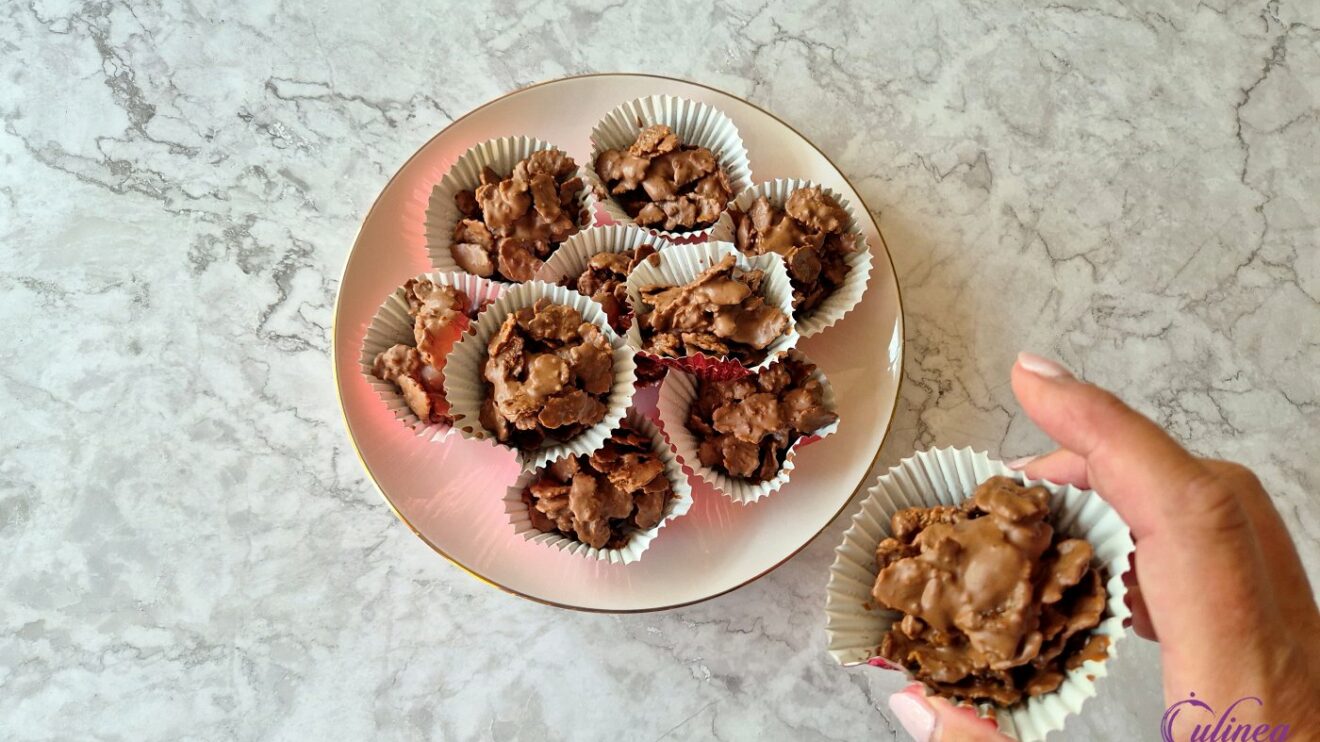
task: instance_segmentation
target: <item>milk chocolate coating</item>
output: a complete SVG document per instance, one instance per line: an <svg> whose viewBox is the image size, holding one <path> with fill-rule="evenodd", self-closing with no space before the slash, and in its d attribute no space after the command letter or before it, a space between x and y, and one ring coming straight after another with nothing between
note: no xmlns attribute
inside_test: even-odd
<svg viewBox="0 0 1320 742"><path fill-rule="evenodd" d="M687 284L679 286L654 285L641 287L642 307L636 308L645 350L660 356L674 358L704 353L712 356L733 358L748 364L758 363L766 356L766 348L789 330L789 318L777 307L769 303L760 292L764 274L761 270L740 271L733 255L727 255Z"/></svg>
<svg viewBox="0 0 1320 742"><path fill-rule="evenodd" d="M796 189L788 198L783 209L771 205L765 197L758 198L746 212L731 207L730 213L734 226L736 247L747 255L774 253L783 257L791 280L794 309L800 316L810 312L843 283L850 269L846 261L849 255L861 247L855 235L847 231L848 213L818 187Z"/></svg>
<svg viewBox="0 0 1320 742"><path fill-rule="evenodd" d="M594 164L597 173L624 210L640 225L659 228L671 232L684 232L703 229L713 224L723 212L732 196L732 188L724 171L710 149L683 144L668 126L656 124L642 129L633 144L625 149L611 149L601 152Z"/></svg>
<svg viewBox="0 0 1320 742"><path fill-rule="evenodd" d="M523 494L533 526L544 532L557 532L597 548L619 548L626 545L633 531L651 529L660 522L666 502L673 496L672 485L665 471L663 461L655 454L653 439L624 422L600 448L590 455L571 456L549 465L531 482Z"/></svg>
<svg viewBox="0 0 1320 742"><path fill-rule="evenodd" d="M812 375L816 367L788 357L749 377L724 381L703 380L699 383L697 397L689 408L687 426L699 441L698 456L702 464L736 477L758 482L770 479L777 475L791 446L802 436L813 434L837 420L837 414L825 404L823 385Z"/></svg>
<svg viewBox="0 0 1320 742"><path fill-rule="evenodd" d="M613 383L614 363L612 345L597 325L584 321L576 309L540 298L533 306L521 308L509 315L489 341L483 373L489 389L479 420L501 442L527 450L539 447L547 437L566 441L602 420L606 411L605 401Z"/></svg>
<svg viewBox="0 0 1320 742"><path fill-rule="evenodd" d="M455 203L462 217L455 226L450 253L460 268L471 274L516 282L528 281L559 244L578 229L586 218L577 207L577 199L584 186L573 159L557 148L535 152L517 163L509 176L503 178L488 167L481 173L481 184L474 190L455 193Z"/></svg>
<svg viewBox="0 0 1320 742"><path fill-rule="evenodd" d="M1100 574L1091 563L1093 548L1085 540L1060 537L1049 524L1049 492L1041 487L1024 488L1012 479L997 476L982 483L961 507L906 508L890 519L894 537L883 540L876 549L879 571L872 594L880 606L905 614L883 638L880 655L902 664L941 695L1010 707L1027 697L1051 692L1059 687L1078 656L1088 659L1104 656L1104 643L1093 641L1089 630L1098 625L1108 599Z"/></svg>
<svg viewBox="0 0 1320 742"><path fill-rule="evenodd" d="M611 325L617 332L626 332L631 320L631 307L627 297L625 281L632 270L644 259L656 253L657 249L653 244L645 243L632 250L617 252L600 252L589 258L588 265L579 275L566 277L558 281L560 285L574 290L599 302L606 311Z"/></svg>

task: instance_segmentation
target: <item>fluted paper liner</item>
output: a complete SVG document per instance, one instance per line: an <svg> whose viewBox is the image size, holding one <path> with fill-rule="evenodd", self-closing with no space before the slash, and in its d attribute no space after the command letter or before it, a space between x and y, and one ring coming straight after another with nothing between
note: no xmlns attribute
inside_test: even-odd
<svg viewBox="0 0 1320 742"><path fill-rule="evenodd" d="M517 163L537 151L559 149L567 154L567 149L545 141L524 136L496 138L476 145L460 156L432 190L426 212L426 241L428 257L435 270L447 272L464 272L452 256L451 248L455 226L462 217L454 200L455 194L464 190L473 190L480 185L480 174L484 166L489 166L502 177L509 176ZM583 178L584 186L577 199L580 228L589 226L593 220L595 198L586 171L590 169L578 162L578 176Z"/></svg>
<svg viewBox="0 0 1320 742"><path fill-rule="evenodd" d="M508 490L504 499L505 510L516 533L526 540L545 545L574 555L614 564L629 564L638 560L668 522L687 513L693 502L691 488L679 461L657 427L643 415L632 408L625 417L634 427L651 438L654 450L665 466L665 474L671 484L673 494L665 505L661 521L649 530L634 529L627 544L619 549L596 548L556 532L549 533L538 530L532 525L528 512L528 504L522 500L522 492L542 469L524 471Z"/></svg>
<svg viewBox="0 0 1320 742"><path fill-rule="evenodd" d="M621 224L635 224L634 220L610 194L608 187L595 172L595 161L607 149L625 149L634 143L639 132L645 127L656 124L665 124L673 130L683 144L704 147L712 151L729 180L732 195L752 186L752 176L747 150L733 121L726 114L707 104L669 95L653 95L624 103L610 111L591 131L592 150L590 162L582 163L590 182L599 187L603 198L602 206L614 221ZM642 227L674 241L689 241L703 237L711 232L712 227L684 232L669 232L657 228Z"/></svg>
<svg viewBox="0 0 1320 742"><path fill-rule="evenodd" d="M421 421L408 405L395 385L375 376L373 372L374 360L378 354L397 344L415 346L414 319L410 316L406 291L402 285L386 299L369 324L363 342L359 362L361 372L384 403L402 423L410 427L421 438L432 441L443 441L453 432L450 425ZM416 280L427 279L438 285L453 287L467 295L474 311L499 297L507 285L465 273L444 273L434 272L415 276Z"/></svg>
<svg viewBox="0 0 1320 742"><path fill-rule="evenodd" d="M688 412L698 393L698 380L693 374L675 370L667 374L659 390L657 410L661 427L666 437L673 446L686 470L705 481L717 490L739 504L752 503L775 492L788 482L795 466L794 457L800 447L830 435L838 430L839 420L806 436L799 437L788 449L783 463L775 477L763 482L754 482L733 476L703 465L698 456L700 442L687 426ZM839 414L833 390L821 369L817 365L811 375L822 384L824 402L828 408ZM802 353L795 349L787 352L787 357L816 366Z"/></svg>
<svg viewBox="0 0 1320 742"><path fill-rule="evenodd" d="M792 318L792 289L785 266L778 255L745 256L728 242L708 242L696 244L673 245L640 263L629 276L626 282L627 292L636 317L626 333L629 344L641 354L669 367L694 373L704 378L735 378L766 368L785 352L796 346L799 336ZM767 347L765 359L751 367L736 359L697 354L677 359L661 357L642 350L644 342L636 315L642 313L645 306L641 298L641 289L653 285L674 286L686 284L727 255L735 255L737 267L742 270L760 269L766 274L760 290L768 303L777 307L790 319L787 332Z"/></svg>
<svg viewBox="0 0 1320 742"><path fill-rule="evenodd" d="M618 253L631 251L644 244L651 244L659 251L669 244L666 240L634 225L629 224L592 227L579 231L564 242L537 272L534 279L554 284L565 278L575 278L585 271L591 258L600 253Z"/></svg>
<svg viewBox="0 0 1320 742"><path fill-rule="evenodd" d="M523 307L530 307L540 298L575 308L586 322L597 324L613 346L614 380L606 400L607 412L601 421L569 440L526 451L510 446L524 471L535 468L568 455L588 454L599 448L626 413L634 394L635 364L632 350L608 324L606 313L599 303L570 289L537 281L531 281L507 288L497 300L477 317L473 332L464 336L452 350L444 371L444 386L455 428L464 438L495 441L494 435L480 424L480 410L489 389L483 375L488 342L509 314Z"/></svg>
<svg viewBox="0 0 1320 742"><path fill-rule="evenodd" d="M765 196L772 206L782 209L789 196L798 189L818 186L824 194L834 199L848 215L847 232L856 236L859 248L847 257L845 262L850 268L843 282L812 311L796 315L797 330L803 338L811 337L838 322L860 302L866 290L872 265L872 256L860 221L851 203L836 191L808 180L792 179L775 179L745 190L736 197L731 207L746 212L759 197ZM732 219L727 210L717 222L709 236L712 241L735 242L735 232Z"/></svg>
<svg viewBox="0 0 1320 742"><path fill-rule="evenodd" d="M909 507L956 505L969 497L978 484L995 475L1009 476L1030 486L1043 485L1050 493L1051 522L1063 534L1088 540L1096 552L1092 562L1101 568L1109 598L1100 624L1093 631L1109 638L1107 661L1089 660L1067 674L1064 682L1055 692L1035 697L1008 709L984 703L978 710L985 716L993 710L1001 732L1025 742L1044 739L1049 732L1062 730L1068 717L1081 711L1085 700L1096 695L1096 681L1107 675L1108 664L1116 656L1118 643L1125 635L1123 623L1131 614L1124 602L1126 591L1123 580L1134 547L1129 529L1115 511L1093 491L1027 478L981 452L947 448L920 452L901 461L871 487L838 548L830 572L825 609L828 652L840 664L860 663L875 658L884 634L902 614L872 607L871 591L877 575L875 551L880 541L891 535L891 517L896 511ZM896 661L885 665L902 670Z"/></svg>

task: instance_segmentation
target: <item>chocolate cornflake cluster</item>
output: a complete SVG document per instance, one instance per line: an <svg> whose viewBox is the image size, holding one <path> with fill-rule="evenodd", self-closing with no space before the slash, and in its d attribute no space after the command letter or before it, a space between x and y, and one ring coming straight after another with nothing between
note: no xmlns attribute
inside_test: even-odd
<svg viewBox="0 0 1320 742"><path fill-rule="evenodd" d="M557 148L535 152L516 164L511 174L504 178L487 166L480 174L480 185L473 191L464 190L455 194L455 202L462 217L455 226L451 254L458 265L470 274L515 282L527 282L558 245L582 226L586 216L578 207L578 197L584 186L573 159Z"/></svg>
<svg viewBox="0 0 1320 742"><path fill-rule="evenodd" d="M777 475L790 448L800 437L813 434L836 421L838 416L825 402L823 384L812 376L815 366L787 356L759 372L743 378L724 381L700 380L697 395L688 412L687 427L699 441L698 458L703 465L752 482L766 481Z"/></svg>
<svg viewBox="0 0 1320 742"><path fill-rule="evenodd" d="M789 318L760 293L765 275L759 270L743 271L737 268L734 256L728 255L686 284L679 286L652 285L640 288L643 306L635 309L644 344L643 349L658 356L676 358L702 353L718 357L733 358L748 364L756 364L765 358L767 347L789 331Z"/></svg>
<svg viewBox="0 0 1320 742"><path fill-rule="evenodd" d="M443 393L441 373L447 354L468 325L468 313L472 309L469 297L461 291L426 280L407 281L404 287L409 307L409 314L414 320L414 345L397 344L378 354L373 363L373 375L395 385L412 411L424 422L449 424L453 422L448 413L448 406Z"/></svg>
<svg viewBox="0 0 1320 742"><path fill-rule="evenodd" d="M783 209L774 206L763 195L745 212L732 207L729 212L735 228L735 243L739 250L750 255L774 253L783 256L791 280L795 310L800 316L811 311L842 284L850 269L846 261L848 256L860 248L857 236L847 231L850 216L837 202L817 186L796 189L786 200Z"/></svg>
<svg viewBox="0 0 1320 742"><path fill-rule="evenodd" d="M1028 697L1052 692L1062 685L1066 671L1080 666L1085 659L1103 659L1107 652L1107 637L1089 632L1099 624L1108 598L1100 573L1091 563L1094 548L1084 539L1060 537L1049 523L1049 492L1041 486L1026 488L1007 477L994 477L981 484L963 505L905 509L895 513L891 523L894 536L881 541L877 549L878 574L872 594L880 606L905 614L884 636L879 654L900 663L940 694L953 698L1011 706Z"/></svg>
<svg viewBox="0 0 1320 742"><path fill-rule="evenodd" d="M627 544L634 530L645 530L660 524L666 503L673 495L672 485L665 471L664 463L655 452L652 438L624 421L598 451L588 455L571 456L549 464L522 492L533 527L547 533L555 532L597 548L619 548Z"/></svg>
<svg viewBox="0 0 1320 742"><path fill-rule="evenodd" d="M603 419L614 376L613 347L599 327L583 320L577 309L542 299L509 315L489 341L483 374L490 387L480 413L480 423L501 442L527 451L540 447L546 438L568 440Z"/></svg>
<svg viewBox="0 0 1320 742"><path fill-rule="evenodd" d="M595 163L596 172L623 209L640 225L658 228L671 232L683 232L699 230L713 225L723 212L732 196L732 188L726 174L712 151L703 147L685 145L667 125L656 124L642 129L633 143L627 149L608 149L599 154Z"/></svg>
<svg viewBox="0 0 1320 742"><path fill-rule="evenodd" d="M566 277L560 280L558 284L572 289L599 302L607 313L611 325L616 331L623 332L629 327L631 309L628 301L625 283L628 275L641 261L657 252L656 245L644 243L631 250L616 252L601 252L592 256L583 272L579 275Z"/></svg>

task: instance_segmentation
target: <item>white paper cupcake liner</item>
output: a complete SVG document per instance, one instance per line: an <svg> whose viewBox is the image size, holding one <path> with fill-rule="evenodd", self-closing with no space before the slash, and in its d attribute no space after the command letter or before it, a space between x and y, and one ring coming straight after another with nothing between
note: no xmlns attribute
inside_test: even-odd
<svg viewBox="0 0 1320 742"><path fill-rule="evenodd" d="M517 163L537 151L559 149L567 153L565 148L537 139L523 136L494 139L475 145L460 156L432 190L426 212L426 242L428 256L432 265L439 272L464 272L451 254L454 228L462 217L454 200L456 193L465 190L473 190L480 185L480 173L487 165L503 177L508 177ZM578 176L583 178L584 187L578 196L579 224L585 227L593 223L595 199L591 181L587 176L590 169L579 162Z"/></svg>
<svg viewBox="0 0 1320 742"><path fill-rule="evenodd" d="M478 316L472 333L464 336L453 349L444 369L444 387L456 428L464 438L495 441L494 436L480 424L480 411L488 390L483 374L488 342L509 314L542 298L575 308L586 321L597 325L613 345L614 381L605 402L607 410L603 420L567 441L555 442L532 451L524 451L511 446L523 470L533 469L568 455L588 454L599 448L626 413L634 394L635 366L633 350L608 325L606 314L600 304L570 289L537 281L533 281L507 288L497 300Z"/></svg>
<svg viewBox="0 0 1320 742"><path fill-rule="evenodd" d="M375 376L373 372L374 360L378 354L397 344L415 346L414 319L410 316L407 296L404 287L400 286L386 299L369 324L363 342L359 362L361 372L384 403L402 423L413 429L417 436L427 440L440 441L448 438L453 431L449 425L421 421L408 405L395 385ZM453 287L467 295L474 311L499 297L507 285L465 273L444 273L434 272L415 276L416 280L427 279L438 285Z"/></svg>
<svg viewBox="0 0 1320 742"><path fill-rule="evenodd" d="M891 516L903 508L958 504L969 497L979 483L1000 474L1023 481L1022 475L979 451L946 448L920 452L900 462L871 487L836 553L827 587L826 628L829 654L842 665L865 662L875 657L885 632L902 614L872 607L871 591L878 573L875 552L880 541L891 535ZM1093 491L1027 478L1025 485L1042 485L1051 492L1051 521L1060 532L1088 540L1095 550L1093 563L1102 568L1108 593L1107 608L1095 632L1109 638L1107 661L1088 660L1076 670L1068 671L1064 682L1056 692L1032 698L1010 709L996 708L995 715L1001 731L1021 741L1043 740L1049 732L1062 730L1069 715L1080 713L1085 700L1096 695L1096 681L1107 675L1108 664L1116 656L1118 643L1126 634L1122 624L1131 614L1124 602L1126 590L1123 581L1134 546L1129 529L1115 511ZM994 707L987 703L979 708L984 716Z"/></svg>
<svg viewBox="0 0 1320 742"><path fill-rule="evenodd" d="M687 513L693 502L691 488L681 465L670 446L664 439L658 428L648 418L631 408L626 418L634 427L651 438L654 450L665 465L665 473L671 484L673 494L665 506L662 519L656 526L645 530L634 530L629 541L624 547L611 549L595 548L557 532L549 533L538 530L532 525L528 512L528 506L521 497L523 491L541 470L524 471L508 490L504 499L505 508L515 532L526 540L545 545L574 555L614 564L629 564L639 560L661 529L670 521Z"/></svg>
<svg viewBox="0 0 1320 742"><path fill-rule="evenodd" d="M658 251L669 244L665 239L633 225L629 224L587 228L576 233L562 244L535 275L535 279L548 283L557 283L564 278L579 276L586 270L590 259L598 253L618 253L631 251L643 244L652 244Z"/></svg>
<svg viewBox="0 0 1320 742"><path fill-rule="evenodd" d="M850 269L843 282L811 312L795 316L798 332L804 338L811 337L838 322L860 302L866 290L872 266L872 256L862 226L851 203L837 192L821 185L822 192L835 200L848 214L847 232L856 236L860 247L845 260ZM765 196L772 205L782 209L789 196L796 190L820 185L811 181L796 179L775 179L742 191L734 200L732 207L745 213L759 197ZM717 222L709 236L712 241L735 242L735 232L732 219L727 210Z"/></svg>
<svg viewBox="0 0 1320 742"><path fill-rule="evenodd" d="M798 439L788 450L784 462L776 476L764 482L754 482L732 476L703 465L698 456L700 442L687 426L688 412L698 393L698 379L692 374L673 369L665 378L658 393L657 412L663 433L675 449L686 470L702 479L733 501L743 505L754 502L775 492L788 482L795 466L794 459L799 448L826 437L837 431L839 424L838 420L812 434ZM833 389L818 365L811 375L822 384L824 401L828 408L838 413ZM795 349L787 352L787 357L815 365L802 353Z"/></svg>
<svg viewBox="0 0 1320 742"><path fill-rule="evenodd" d="M639 264L628 277L626 285L630 303L637 315L645 311L640 290L651 285L677 286L689 283L701 273L728 255L735 255L737 267L742 270L760 269L766 274L761 289L768 303L778 307L789 319L789 331L768 346L764 360L746 368L751 371L762 370L798 343L799 336L792 318L792 289L784 263L777 255L745 256L733 244L725 242L707 242L697 244L673 245ZM736 359L697 354L689 357L700 361L687 369L694 371L707 367L717 370L719 366L744 365ZM634 349L667 365L676 359L661 358L642 351L644 341L636 317L626 333L627 340Z"/></svg>
<svg viewBox="0 0 1320 742"><path fill-rule="evenodd" d="M747 150L733 121L724 113L704 103L667 95L653 95L624 103L611 111L592 129L591 138L593 148L590 161L582 165L592 183L599 187L603 198L602 205L613 221L622 224L634 224L634 220L611 195L595 171L596 158L605 150L626 148L633 144L639 132L648 125L661 124L668 125L685 145L704 147L712 151L729 180L732 193L736 194L752 185L752 176ZM696 240L710 233L713 227L687 232L670 232L648 227L644 228L674 241L682 242Z"/></svg>

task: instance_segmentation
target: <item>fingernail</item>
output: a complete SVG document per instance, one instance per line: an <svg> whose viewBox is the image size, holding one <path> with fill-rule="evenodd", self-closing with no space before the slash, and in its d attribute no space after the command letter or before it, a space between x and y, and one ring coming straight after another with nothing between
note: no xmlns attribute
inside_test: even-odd
<svg viewBox="0 0 1320 742"><path fill-rule="evenodd" d="M1020 470L1032 462L1040 457L1039 453L1038 455L1032 455L1014 459L1006 464L1007 467L1014 470Z"/></svg>
<svg viewBox="0 0 1320 742"><path fill-rule="evenodd" d="M889 696L888 704L893 714L915 742L931 742L934 737L936 718L932 709L911 690L907 689Z"/></svg>
<svg viewBox="0 0 1320 742"><path fill-rule="evenodd" d="M1025 370L1039 376L1052 379L1073 378L1071 373L1063 366L1052 360L1027 352L1020 352L1016 362Z"/></svg>

